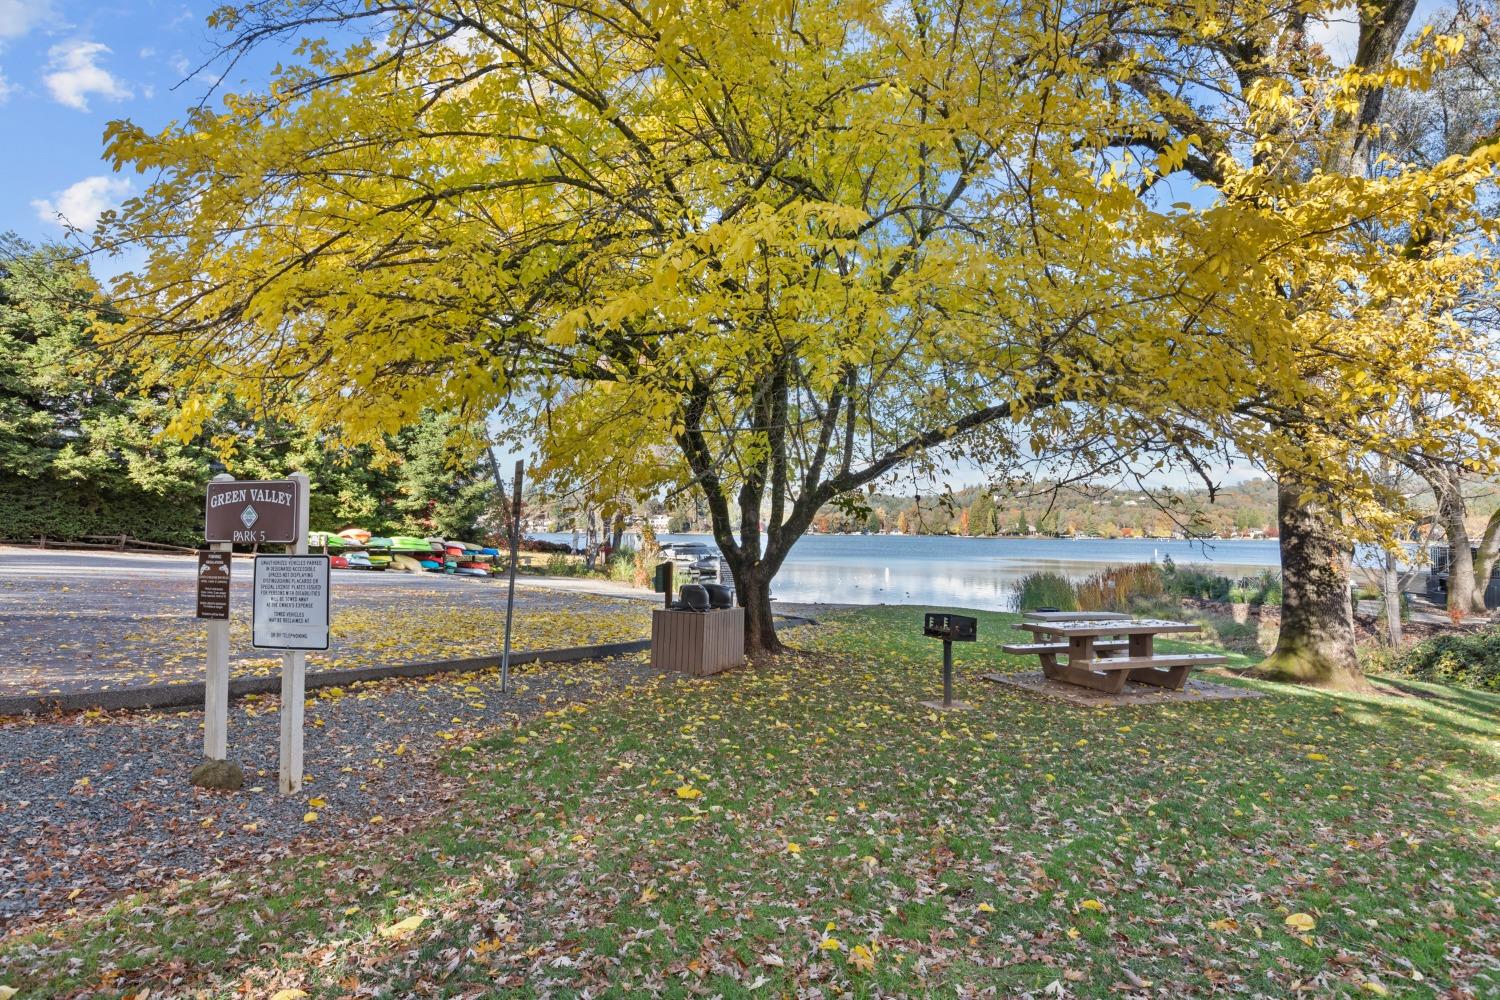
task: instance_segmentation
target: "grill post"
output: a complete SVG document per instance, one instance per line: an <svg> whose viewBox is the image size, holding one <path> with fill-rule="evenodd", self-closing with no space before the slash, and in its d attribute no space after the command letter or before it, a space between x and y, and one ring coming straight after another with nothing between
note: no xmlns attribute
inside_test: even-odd
<svg viewBox="0 0 1500 1000"><path fill-rule="evenodd" d="M943 708L952 708L952 670L953 666L952 647L952 641L948 639L943 639Z"/></svg>

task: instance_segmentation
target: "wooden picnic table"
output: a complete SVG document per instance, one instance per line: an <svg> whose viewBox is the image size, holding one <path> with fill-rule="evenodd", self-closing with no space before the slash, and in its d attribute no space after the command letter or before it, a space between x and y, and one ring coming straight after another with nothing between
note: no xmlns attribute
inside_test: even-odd
<svg viewBox="0 0 1500 1000"><path fill-rule="evenodd" d="M1046 611L1024 611L1023 618L1035 621L1110 621L1129 620L1132 616L1123 613L1111 612Z"/></svg>
<svg viewBox="0 0 1500 1000"><path fill-rule="evenodd" d="M1022 622L1018 628L1034 633L1039 641L1027 644L1008 644L1003 647L1007 652L1039 655L1045 677L1111 693L1121 693L1127 680L1178 690L1184 686L1191 668L1227 662L1227 657L1217 654L1155 654L1153 641L1157 635L1200 632L1199 626L1186 622L1122 617L1111 619L1074 617ZM1059 654L1068 657L1065 663L1058 662Z"/></svg>

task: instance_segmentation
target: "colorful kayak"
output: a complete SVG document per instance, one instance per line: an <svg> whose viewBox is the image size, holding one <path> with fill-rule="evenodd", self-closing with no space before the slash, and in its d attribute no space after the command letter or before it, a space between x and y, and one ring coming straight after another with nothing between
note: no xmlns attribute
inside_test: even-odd
<svg viewBox="0 0 1500 1000"><path fill-rule="evenodd" d="M391 557L391 568L400 571L416 573L423 570L421 562L413 556L401 553L397 553Z"/></svg>
<svg viewBox="0 0 1500 1000"><path fill-rule="evenodd" d="M342 537L359 545L363 545L369 541L371 533L364 529L351 527L341 530L338 534Z"/></svg>
<svg viewBox="0 0 1500 1000"><path fill-rule="evenodd" d="M335 549L342 550L346 544L346 540L339 535L327 532L318 531L308 533L308 548L312 550Z"/></svg>
<svg viewBox="0 0 1500 1000"><path fill-rule="evenodd" d="M413 536L394 536L388 539L392 550L398 552L404 552L427 553L431 551L431 544L425 539Z"/></svg>

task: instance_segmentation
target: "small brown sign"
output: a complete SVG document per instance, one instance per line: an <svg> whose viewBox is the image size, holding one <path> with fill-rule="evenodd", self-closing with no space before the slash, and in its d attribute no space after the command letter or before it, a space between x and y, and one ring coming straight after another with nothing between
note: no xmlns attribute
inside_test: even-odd
<svg viewBox="0 0 1500 1000"><path fill-rule="evenodd" d="M297 488L293 480L270 481L232 481L208 482L207 487L205 526L205 541L248 544L297 542Z"/></svg>
<svg viewBox="0 0 1500 1000"><path fill-rule="evenodd" d="M218 551L202 551L198 555L197 594L197 618L202 619L228 621L230 614L231 553Z"/></svg>

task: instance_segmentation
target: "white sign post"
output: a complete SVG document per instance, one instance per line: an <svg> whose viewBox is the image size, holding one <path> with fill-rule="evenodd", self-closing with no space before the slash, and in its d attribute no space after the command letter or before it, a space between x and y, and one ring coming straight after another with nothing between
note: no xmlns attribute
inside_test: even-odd
<svg viewBox="0 0 1500 1000"><path fill-rule="evenodd" d="M229 634L230 622L226 620L207 620L207 666L205 683L204 758L214 761L227 760L227 719L229 684ZM210 543L210 550L228 552L232 550L231 543ZM225 473L214 477L214 481L232 481L233 477Z"/></svg>
<svg viewBox="0 0 1500 1000"><path fill-rule="evenodd" d="M329 648L329 563L327 555L307 555L309 479L301 472L291 474L298 493L298 532L293 554L259 556L255 566L252 637L254 647L284 649L282 670L279 763L279 787L282 794L292 794L302 787L305 685L305 650Z"/></svg>

